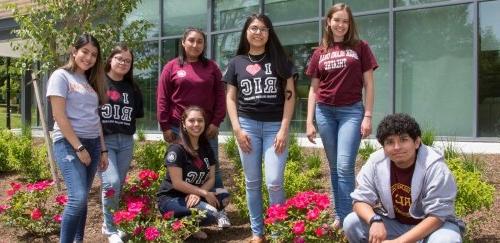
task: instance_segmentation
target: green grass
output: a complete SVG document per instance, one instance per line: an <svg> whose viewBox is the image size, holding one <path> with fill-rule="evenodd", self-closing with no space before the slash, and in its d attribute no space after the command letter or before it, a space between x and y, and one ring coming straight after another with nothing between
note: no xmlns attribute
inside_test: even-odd
<svg viewBox="0 0 500 243"><path fill-rule="evenodd" d="M21 128L22 126L21 118L21 114L17 113L11 113L11 128ZM0 129L8 128L7 127L7 122L6 118L7 114L4 111L0 110Z"/></svg>

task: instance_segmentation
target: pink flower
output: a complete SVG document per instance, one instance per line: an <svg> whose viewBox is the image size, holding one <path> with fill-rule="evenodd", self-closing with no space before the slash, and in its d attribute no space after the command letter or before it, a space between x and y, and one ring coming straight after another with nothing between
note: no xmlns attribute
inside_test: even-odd
<svg viewBox="0 0 500 243"><path fill-rule="evenodd" d="M8 205L0 205L0 214L4 212L5 211L11 207Z"/></svg>
<svg viewBox="0 0 500 243"><path fill-rule="evenodd" d="M296 235L300 235L304 233L305 229L305 225L304 221L300 220L301 221L297 221L293 223L292 232Z"/></svg>
<svg viewBox="0 0 500 243"><path fill-rule="evenodd" d="M42 191L48 188L54 184L54 182L50 180L43 180L45 181L40 181L32 184L28 184L27 187L28 191L32 192L33 191Z"/></svg>
<svg viewBox="0 0 500 243"><path fill-rule="evenodd" d="M62 216L59 214L57 214L53 216L53 220L58 223L60 223L62 220Z"/></svg>
<svg viewBox="0 0 500 243"><path fill-rule="evenodd" d="M288 218L288 214L287 211L288 207L287 205L283 205L275 204L268 208L267 213L267 217L269 218L268 222L272 221L273 222L278 221L282 221Z"/></svg>
<svg viewBox="0 0 500 243"><path fill-rule="evenodd" d="M20 190L22 186L22 184L14 182L11 182L10 185L11 185L11 189L7 190L7 195L10 197L16 194L16 192Z"/></svg>
<svg viewBox="0 0 500 243"><path fill-rule="evenodd" d="M35 208L31 213L31 219L36 220L37 220L41 219L42 215L42 211L38 208Z"/></svg>
<svg viewBox="0 0 500 243"><path fill-rule="evenodd" d="M133 201L135 202L130 202L127 204L127 208L129 212L138 213L140 213L143 209L145 206L143 202L139 201Z"/></svg>
<svg viewBox="0 0 500 243"><path fill-rule="evenodd" d="M156 239L160 236L160 233L157 228L153 227L149 227L145 229L144 233L146 240L150 241L154 241Z"/></svg>
<svg viewBox="0 0 500 243"><path fill-rule="evenodd" d="M132 221L137 215L137 213L121 210L114 213L113 216L114 223L118 225L125 221L126 222Z"/></svg>
<svg viewBox="0 0 500 243"><path fill-rule="evenodd" d="M321 213L320 209L315 207L315 208L308 210L307 214L306 215L306 219L313 221L319 218L320 213Z"/></svg>
<svg viewBox="0 0 500 243"><path fill-rule="evenodd" d="M66 205L67 201L68 203L68 199L67 195L58 195L55 200L57 203L58 204L62 206Z"/></svg>
<svg viewBox="0 0 500 243"><path fill-rule="evenodd" d="M326 232L324 228L322 227L318 227L315 231L315 235L318 237L322 237Z"/></svg>
<svg viewBox="0 0 500 243"><path fill-rule="evenodd" d="M304 238L300 237L295 237L297 238L294 238L293 242L296 243L304 243L305 242Z"/></svg>
<svg viewBox="0 0 500 243"><path fill-rule="evenodd" d="M106 190L105 193L105 198L110 198L114 196L115 194L115 190L112 188L110 188Z"/></svg>
<svg viewBox="0 0 500 243"><path fill-rule="evenodd" d="M163 219L167 220L171 218L174 214L174 211L168 211L163 214Z"/></svg>
<svg viewBox="0 0 500 243"><path fill-rule="evenodd" d="M146 169L141 171L138 176L141 181L148 180L154 181L158 179L159 177L159 175L155 172L151 170Z"/></svg>
<svg viewBox="0 0 500 243"><path fill-rule="evenodd" d="M142 234L143 228L142 226L137 226L134 230L132 234L135 236L140 234L141 232Z"/></svg>
<svg viewBox="0 0 500 243"><path fill-rule="evenodd" d="M176 220L172 223L172 227L173 231L177 231L184 227L184 226L182 222L183 221L177 220Z"/></svg>

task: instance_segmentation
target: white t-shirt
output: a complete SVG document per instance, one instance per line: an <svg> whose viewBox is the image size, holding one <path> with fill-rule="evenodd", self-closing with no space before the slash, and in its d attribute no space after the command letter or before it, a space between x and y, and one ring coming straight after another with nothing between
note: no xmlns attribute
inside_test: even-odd
<svg viewBox="0 0 500 243"><path fill-rule="evenodd" d="M98 97L96 93L87 81L85 75L71 72L62 69L58 69L53 72L48 81L46 97L55 96L66 98L66 104L65 111L68 118L77 137L82 138L96 138L99 136L100 126L100 119L98 113ZM54 124L52 137L54 142L64 137L56 121Z"/></svg>

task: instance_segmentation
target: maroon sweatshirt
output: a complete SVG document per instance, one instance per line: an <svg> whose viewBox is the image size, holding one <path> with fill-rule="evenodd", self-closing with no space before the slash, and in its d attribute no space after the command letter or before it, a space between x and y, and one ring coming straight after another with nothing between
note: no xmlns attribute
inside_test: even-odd
<svg viewBox="0 0 500 243"><path fill-rule="evenodd" d="M177 57L167 63L164 67L161 74L157 89L157 119L163 132L174 126L178 128L182 114L187 107L194 105L203 108L206 114L206 125L213 124L218 127L223 120L226 112L224 83L221 80L222 74L216 63L210 60L206 65L199 61L193 63L185 62L181 68Z"/></svg>

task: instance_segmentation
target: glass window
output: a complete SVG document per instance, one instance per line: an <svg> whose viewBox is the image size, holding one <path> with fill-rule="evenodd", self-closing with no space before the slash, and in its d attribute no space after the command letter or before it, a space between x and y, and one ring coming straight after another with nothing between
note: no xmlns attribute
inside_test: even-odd
<svg viewBox="0 0 500 243"><path fill-rule="evenodd" d="M206 29L207 13L207 0L170 0L168 1L164 1L163 6L164 19L163 22L163 32L164 36L175 35L181 35L186 27L196 27L204 30Z"/></svg>
<svg viewBox="0 0 500 243"><path fill-rule="evenodd" d="M156 117L156 91L157 81L159 74L158 58L154 58L153 64L149 68L145 69L134 69L134 79L142 91L144 103L144 118L138 119L137 124L137 129L152 130L158 130L158 127ZM144 52L136 53L136 55L139 59L142 56L158 56L158 42L156 41L144 43L148 48L144 48Z"/></svg>
<svg viewBox="0 0 500 243"><path fill-rule="evenodd" d="M318 13L318 1L304 0L265 0L265 13L270 17L273 22L290 21L310 18L317 17Z"/></svg>
<svg viewBox="0 0 500 243"><path fill-rule="evenodd" d="M324 4L325 14L333 4L341 2L348 4L353 12L359 12L366 11L383 9L387 9L389 6L389 1L385 0L349 0L341 1L325 0L325 6Z"/></svg>
<svg viewBox="0 0 500 243"><path fill-rule="evenodd" d="M160 63L162 67L169 61L174 58L180 55L180 39L169 39L165 40L162 40L162 50L160 58Z"/></svg>
<svg viewBox="0 0 500 243"><path fill-rule="evenodd" d="M134 21L139 20L146 20L150 22L153 26L149 30L147 34L148 37L158 37L160 30L160 21L159 4L159 0L151 0L147 1L141 1L133 11L128 15L124 25L127 25Z"/></svg>
<svg viewBox="0 0 500 243"><path fill-rule="evenodd" d="M408 6L424 4L429 3L440 2L447 1L449 0L396 0L394 1L394 5L395 7L404 6Z"/></svg>
<svg viewBox="0 0 500 243"><path fill-rule="evenodd" d="M295 63L299 76L297 84L297 94L298 98L295 108L294 118L291 123L292 131L301 133L305 132L305 122L307 114L307 99L309 88L310 79L305 74L306 66L310 56L312 55L313 50L318 44L318 22L310 23L282 26L274 28L282 44L287 52ZM299 35L296 33L302 33Z"/></svg>
<svg viewBox="0 0 500 243"><path fill-rule="evenodd" d="M375 129L378 124L385 115L392 113L392 98L391 94L392 84L389 78L389 25L388 14L380 14L376 15L372 15L368 16L356 17L356 21L360 38L367 41L378 62L379 66L374 72L375 94L372 127Z"/></svg>
<svg viewBox="0 0 500 243"><path fill-rule="evenodd" d="M451 6L427 9L397 12L395 18L395 74L396 82L395 99L396 111L409 113L415 117L424 128L430 128L438 131L440 136L472 136L473 127L472 122L474 101L473 86L473 75L472 44L473 40L472 13L471 5L457 5ZM378 97L383 95L378 93Z"/></svg>
<svg viewBox="0 0 500 243"><path fill-rule="evenodd" d="M478 135L482 137L500 137L500 15L497 14L500 12L500 1L492 1L490 2L484 2L480 3L479 8L480 43L479 60L478 64L479 68L478 121L479 128Z"/></svg>
<svg viewBox="0 0 500 243"><path fill-rule="evenodd" d="M213 8L214 9L213 20L213 30L222 30L227 29L240 28L243 26L246 19L250 14L259 12L259 0L215 0Z"/></svg>

